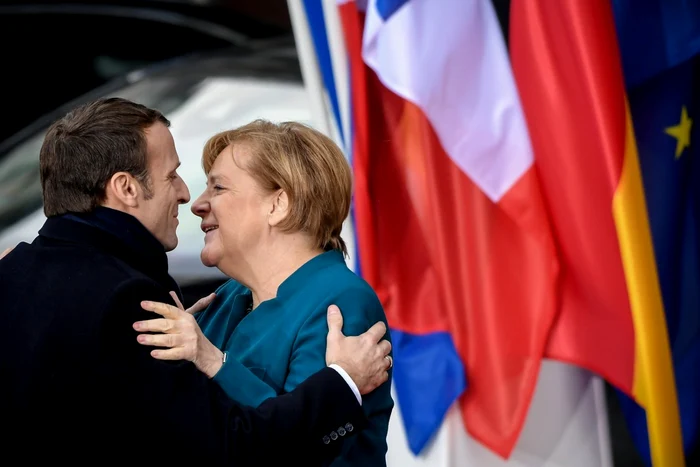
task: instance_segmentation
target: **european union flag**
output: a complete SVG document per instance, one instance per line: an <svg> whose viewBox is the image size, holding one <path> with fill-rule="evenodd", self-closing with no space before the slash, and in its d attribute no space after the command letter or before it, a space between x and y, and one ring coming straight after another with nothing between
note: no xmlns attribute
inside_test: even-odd
<svg viewBox="0 0 700 467"><path fill-rule="evenodd" d="M700 216L700 86L700 2L681 0L615 0L614 6L629 101L635 130L656 259L674 365L684 444L686 454L697 442L700 423L700 255L698 231ZM630 433L642 457L651 466L645 412L631 400L619 393Z"/></svg>
<svg viewBox="0 0 700 467"><path fill-rule="evenodd" d="M628 86L634 87L692 58L700 52L700 3L696 0L612 0L625 77Z"/></svg>

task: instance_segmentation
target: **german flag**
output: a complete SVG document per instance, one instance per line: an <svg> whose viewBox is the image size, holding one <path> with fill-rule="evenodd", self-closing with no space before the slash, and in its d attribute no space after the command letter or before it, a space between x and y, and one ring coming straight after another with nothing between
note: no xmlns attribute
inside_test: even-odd
<svg viewBox="0 0 700 467"><path fill-rule="evenodd" d="M697 206L661 206L657 199L679 197L698 201L687 184L668 183L689 167L677 159L685 154L689 159L691 123L687 108L696 104L690 96L659 97L660 88L687 95L693 87L687 64L699 51L686 49L657 68L640 70L639 61L651 63L654 52L669 48L669 35L688 32L688 19L694 20L695 42L700 38L700 10L686 2L611 2L607 0L570 0L531 2L527 0L511 0L509 7L509 39L511 60L528 124L538 170L560 256L561 265L559 318L553 327L545 356L584 367L600 375L645 411L647 424L631 406L626 414L641 453L655 466L684 466L679 400L683 401L685 445L689 449L697 435L699 378L688 373L691 361L698 366L698 301L680 291L679 283L669 283L669 275L678 278L678 267L686 267L688 286L696 290L700 282L697 272L697 234L693 235ZM685 67L686 80L676 78L673 85L662 74L678 66ZM653 28L663 17L676 19L676 32L668 26ZM674 222L678 228L671 230L660 222ZM683 381L682 393L677 392L676 377ZM669 210L677 212L678 217L661 214ZM673 245L686 244L686 251ZM639 163L657 158L653 164ZM690 327L679 334L679 326ZM655 79L653 90L647 83ZM502 9L508 2L499 2Z"/></svg>

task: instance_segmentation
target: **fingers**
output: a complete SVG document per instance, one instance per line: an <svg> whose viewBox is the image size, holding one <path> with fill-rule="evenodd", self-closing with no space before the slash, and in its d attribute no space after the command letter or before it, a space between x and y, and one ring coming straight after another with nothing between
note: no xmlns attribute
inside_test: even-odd
<svg viewBox="0 0 700 467"><path fill-rule="evenodd" d="M382 353L382 355L389 355L391 351L392 347L391 343L387 340L386 339L381 341L378 345L379 348Z"/></svg>
<svg viewBox="0 0 700 467"><path fill-rule="evenodd" d="M343 336L342 330L343 322L343 318L339 308L335 305L329 305L327 317L329 331L328 336L330 338L337 338Z"/></svg>
<svg viewBox="0 0 700 467"><path fill-rule="evenodd" d="M193 306L185 311L190 314L195 314L203 310L213 301L216 296L215 293L211 293L211 294L198 300Z"/></svg>
<svg viewBox="0 0 700 467"><path fill-rule="evenodd" d="M365 333L362 335L371 338L372 342L375 343L379 342L383 338L386 333L386 325L380 321L376 323Z"/></svg>
<svg viewBox="0 0 700 467"><path fill-rule="evenodd" d="M164 360L186 360L186 354L183 350L179 348L173 349L155 349L150 352L151 356L157 359Z"/></svg>
<svg viewBox="0 0 700 467"><path fill-rule="evenodd" d="M137 338L137 340L140 344L145 345L160 347L176 347L180 344L179 340L179 335L175 334L158 334L154 335L146 334L140 334Z"/></svg>
<svg viewBox="0 0 700 467"><path fill-rule="evenodd" d="M133 326L135 330L142 332L158 332L167 333L175 330L176 326L175 321L166 319L154 319L150 320L142 321L135 322Z"/></svg>
<svg viewBox="0 0 700 467"><path fill-rule="evenodd" d="M385 365L387 366L386 370L387 370L393 367L393 357L389 355L388 355L384 357L385 363L386 361Z"/></svg>
<svg viewBox="0 0 700 467"><path fill-rule="evenodd" d="M176 319L182 311L175 307L164 303L159 302L141 301L141 307L145 310L154 312L168 319Z"/></svg>
<svg viewBox="0 0 700 467"><path fill-rule="evenodd" d="M170 291L169 293L171 297L172 297L176 304L179 309L185 311L184 305L180 302L179 298L175 292L174 291Z"/></svg>

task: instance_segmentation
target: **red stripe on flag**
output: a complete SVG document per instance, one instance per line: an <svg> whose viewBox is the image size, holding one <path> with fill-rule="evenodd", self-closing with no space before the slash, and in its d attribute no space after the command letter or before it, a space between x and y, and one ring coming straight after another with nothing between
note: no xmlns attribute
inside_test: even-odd
<svg viewBox="0 0 700 467"><path fill-rule="evenodd" d="M632 319L617 234L612 212L613 197L618 186L625 149L626 122L625 95L612 15L607 1L562 0L548 3L546 7L530 0L513 0L510 18L510 37L512 62L535 153L536 163L559 247L562 264L561 311L550 341L547 356L590 369L628 393L632 393L635 343Z"/></svg>
<svg viewBox="0 0 700 467"><path fill-rule="evenodd" d="M372 223L371 209L368 197L361 195L369 192L368 170L369 162L369 138L367 126L356 122L367 122L369 118L367 95L366 75L367 71L363 64L362 53L362 34L365 14L358 12L354 1L339 5L340 18L344 31L347 52L350 63L351 102L353 127L352 128L352 156L354 169L354 198L356 241L358 245L363 245L357 252L363 277L370 285L378 281L378 266L376 262L375 246L373 241L374 235L374 227Z"/></svg>

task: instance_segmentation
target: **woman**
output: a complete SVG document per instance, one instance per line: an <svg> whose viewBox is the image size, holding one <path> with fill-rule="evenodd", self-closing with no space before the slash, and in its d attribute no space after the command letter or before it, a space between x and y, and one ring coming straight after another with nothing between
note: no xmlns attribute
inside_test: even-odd
<svg viewBox="0 0 700 467"><path fill-rule="evenodd" d="M212 303L196 317L198 326L184 312L165 326L170 337L142 334L138 338L143 344L165 346L173 349L153 351L156 358L188 358L218 383L230 397L242 403L256 406L268 398L289 391L325 365L326 309L331 304L339 305L345 319L344 334L359 335L379 320L387 322L379 299L369 285L347 268L344 258L346 247L340 235L342 224L349 212L352 187L351 171L341 151L328 137L299 123L274 124L264 121L255 121L243 127L215 135L206 144L203 155L203 166L208 178L206 191L193 203L192 211L201 218L206 241L200 258L205 265L218 268L232 279L219 288ZM386 438L393 403L388 382L361 400L371 426L343 445L342 453L332 466L385 466ZM227 358L237 358L251 372L244 374L222 362ZM339 427L322 440L327 443L346 435L347 427ZM156 331L143 322L134 326L141 331Z"/></svg>

